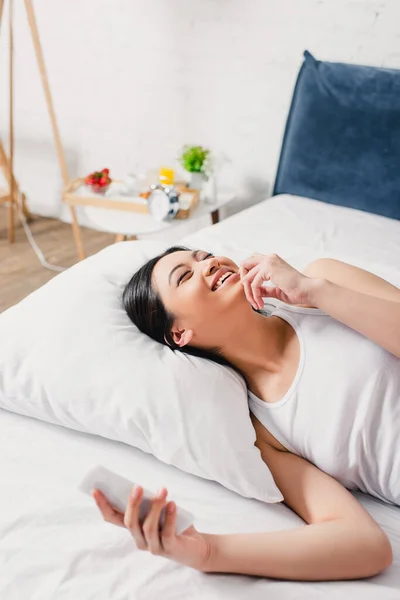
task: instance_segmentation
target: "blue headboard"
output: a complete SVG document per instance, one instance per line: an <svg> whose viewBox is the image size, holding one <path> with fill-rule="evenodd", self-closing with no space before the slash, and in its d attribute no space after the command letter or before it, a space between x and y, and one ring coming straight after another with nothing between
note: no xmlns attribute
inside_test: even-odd
<svg viewBox="0 0 400 600"><path fill-rule="evenodd" d="M286 125L273 195L288 193L400 219L400 70L317 61L307 50L304 54L304 61L298 76Z"/></svg>

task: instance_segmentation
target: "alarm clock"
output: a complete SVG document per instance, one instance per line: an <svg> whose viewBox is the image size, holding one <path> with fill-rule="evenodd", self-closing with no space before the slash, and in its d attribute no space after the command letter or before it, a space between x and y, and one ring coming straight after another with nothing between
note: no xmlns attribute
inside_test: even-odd
<svg viewBox="0 0 400 600"><path fill-rule="evenodd" d="M175 217L179 209L179 197L178 192L175 187L169 185L157 184L153 184L151 187L151 191L148 197L148 209L150 214L158 221L170 221Z"/></svg>

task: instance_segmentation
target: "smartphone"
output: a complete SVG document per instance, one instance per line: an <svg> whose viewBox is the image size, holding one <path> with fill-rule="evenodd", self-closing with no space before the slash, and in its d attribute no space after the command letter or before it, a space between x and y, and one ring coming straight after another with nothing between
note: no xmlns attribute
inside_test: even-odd
<svg viewBox="0 0 400 600"><path fill-rule="evenodd" d="M99 489L105 496L112 506L122 513L124 513L132 488L135 483L108 469L101 465L98 465L91 468L78 485L78 489L84 493L91 496L94 489ZM179 535L194 523L194 516L189 511L177 506L176 509L176 533ZM151 507L151 501L155 494L143 488L143 495L140 507L139 516L140 521L142 524ZM165 519L165 506L162 510L160 518L160 526L163 526Z"/></svg>

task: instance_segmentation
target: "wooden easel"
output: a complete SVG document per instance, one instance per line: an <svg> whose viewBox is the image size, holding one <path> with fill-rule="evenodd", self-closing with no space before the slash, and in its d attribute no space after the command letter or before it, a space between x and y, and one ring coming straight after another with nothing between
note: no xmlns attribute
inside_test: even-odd
<svg viewBox="0 0 400 600"><path fill-rule="evenodd" d="M13 104L13 0L8 0L9 8L9 78L10 82L9 89L9 156L7 157L0 139L0 167L3 171L8 185L8 190L0 190L0 203L9 202L8 237L10 243L14 243L15 212L20 194L18 184L13 173L14 143ZM31 0L24 0L29 26L33 41L50 118L58 156L64 187L68 184L69 179L64 155L51 96L40 42L35 17ZM22 209L26 217L29 217L25 196L21 193L22 203ZM74 207L70 207L74 226L77 227L77 219ZM0 28L2 20L4 0L0 0Z"/></svg>
<svg viewBox="0 0 400 600"><path fill-rule="evenodd" d="M0 140L0 167L3 172L9 188L0 189L0 203L9 203L8 228L8 239L10 243L14 243L14 210L17 206L19 191L18 183L16 181L12 173L12 167L10 161L7 157ZM31 216L26 204L26 196L22 192L21 196L23 213L28 220Z"/></svg>

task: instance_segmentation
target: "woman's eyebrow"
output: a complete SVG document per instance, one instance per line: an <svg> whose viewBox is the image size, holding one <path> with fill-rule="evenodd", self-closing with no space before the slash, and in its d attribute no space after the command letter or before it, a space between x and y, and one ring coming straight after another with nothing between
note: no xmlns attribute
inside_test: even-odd
<svg viewBox="0 0 400 600"><path fill-rule="evenodd" d="M171 278L174 272L179 268L186 265L183 263L179 263L181 264L176 265L171 271L169 275L169 284L171 284ZM191 257L196 260L197 260L197 256L200 251L201 250L194 250L193 252L192 250Z"/></svg>

